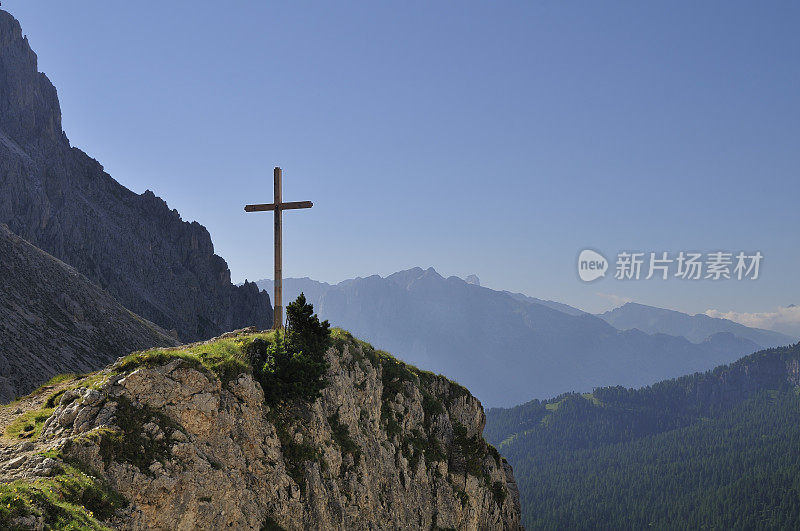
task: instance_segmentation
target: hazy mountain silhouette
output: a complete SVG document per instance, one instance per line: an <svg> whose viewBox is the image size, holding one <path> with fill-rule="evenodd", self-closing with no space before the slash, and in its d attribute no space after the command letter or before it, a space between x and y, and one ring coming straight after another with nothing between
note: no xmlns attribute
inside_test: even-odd
<svg viewBox="0 0 800 531"><path fill-rule="evenodd" d="M620 331L601 319L565 305L567 312L553 309L533 298L493 290L469 283L457 277L444 278L433 269L414 268L383 277L356 278L332 285L307 279L284 279L285 303L303 291L321 317L422 368L442 373L469 387L488 406L511 405L535 398L544 398L568 391L590 391L597 386L619 384L634 387L727 363L759 349L758 344L730 333L716 334L697 344L684 338L662 334L648 334L638 330ZM270 291L271 281L259 281L259 287Z"/></svg>
<svg viewBox="0 0 800 531"><path fill-rule="evenodd" d="M690 315L675 311L634 303L628 303L622 306L598 316L616 328L623 330L638 329L649 334L658 333L682 336L694 342L700 342L713 335L722 332L729 332L741 338L748 339L763 348L789 345L795 343L797 339L778 332L748 327L726 319L713 318L703 314Z"/></svg>

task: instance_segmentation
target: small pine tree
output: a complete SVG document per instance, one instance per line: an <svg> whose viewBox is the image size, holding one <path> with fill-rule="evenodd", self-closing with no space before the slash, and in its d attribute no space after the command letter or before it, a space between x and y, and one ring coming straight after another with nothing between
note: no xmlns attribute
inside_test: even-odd
<svg viewBox="0 0 800 531"><path fill-rule="evenodd" d="M330 323L326 320L321 322L313 310L313 305L307 303L304 293L301 292L297 299L286 307L288 326L286 337L287 344L293 352L304 352L324 360L324 353L330 345Z"/></svg>
<svg viewBox="0 0 800 531"><path fill-rule="evenodd" d="M329 321L321 321L313 311L313 305L307 303L304 293L301 292L297 299L286 307L288 323L288 329L285 335L287 352L289 357L289 362L285 364L283 377L285 381L289 382L292 389L292 395L311 400L315 399L326 385L325 376L328 366L325 356L325 352L331 343Z"/></svg>
<svg viewBox="0 0 800 531"><path fill-rule="evenodd" d="M284 333L276 332L274 342L269 343L258 338L251 343L247 353L252 366L264 390L266 400L271 403L297 398L308 400L315 400L327 383L325 377L328 365L324 355L331 343L329 321L320 321L313 311L313 306L307 303L303 293L296 300L287 306L288 327Z"/></svg>

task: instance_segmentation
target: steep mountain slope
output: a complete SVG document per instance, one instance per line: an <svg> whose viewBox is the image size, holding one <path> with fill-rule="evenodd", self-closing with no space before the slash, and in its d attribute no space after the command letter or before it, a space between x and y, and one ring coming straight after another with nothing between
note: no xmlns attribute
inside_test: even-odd
<svg viewBox="0 0 800 531"><path fill-rule="evenodd" d="M208 232L201 224L183 222L178 213L150 191L137 195L119 184L105 172L100 164L72 146L61 128L61 114L56 90L44 74L37 72L37 57L22 34L19 23L7 12L0 10L0 223L6 223L14 233L72 266L113 296L127 308L168 330L175 329L183 340L207 338L228 330L249 325L267 327L273 318L268 295L250 283L238 288L232 284L226 262L216 255Z"/></svg>
<svg viewBox="0 0 800 531"><path fill-rule="evenodd" d="M655 527L684 528L796 528L800 522L800 456L796 450L800 435L800 345L760 351L728 366L635 390L618 387L596 389L591 395L564 395L550 401L534 401L507 410L489 410L486 436L514 465L524 507L523 524L533 528L634 528Z"/></svg>
<svg viewBox="0 0 800 531"><path fill-rule="evenodd" d="M123 354L151 347L176 345L178 341L156 326L125 309L108 294L95 286L72 268L43 252L11 233L4 225L0 225L0 401L7 402L19 395L27 393L56 374L68 372L87 372L103 366Z"/></svg>
<svg viewBox="0 0 800 531"><path fill-rule="evenodd" d="M710 317L702 314L690 315L675 311L633 303L629 303L597 316L617 328L623 330L638 329L649 334L660 333L685 337L693 342L700 342L717 333L730 333L758 344L762 348L769 348L779 346L785 346L794 343L797 339L774 331L751 328L729 320Z"/></svg>
<svg viewBox="0 0 800 531"><path fill-rule="evenodd" d="M629 386L645 385L662 379L709 368L732 361L759 348L755 343L726 334L719 334L697 345L683 338L659 334L651 335L638 331L619 331L597 317L588 314L572 315L501 292L470 284L457 277L444 278L432 269L415 268L382 278L378 276L348 280L331 287L303 279L297 287L287 281L287 290L314 288L320 294L317 299L310 298L320 316L423 368L447 374L468 387L486 404L493 406L510 405L538 397L542 398L568 391L591 391L594 387L619 383Z"/></svg>
<svg viewBox="0 0 800 531"><path fill-rule="evenodd" d="M274 333L256 333L250 330L195 345L128 356L104 371L41 392L19 403L30 410L21 415L35 420L22 444L12 437L21 421L1 410L0 423L6 435L0 442L0 525L76 525L95 529L103 523L126 529L443 529L518 529L520 513L512 469L480 436L486 419L481 405L467 390L440 376L422 372L336 330L334 345L326 351L328 384L318 399L269 404L247 361L247 352L258 341L275 342Z"/></svg>

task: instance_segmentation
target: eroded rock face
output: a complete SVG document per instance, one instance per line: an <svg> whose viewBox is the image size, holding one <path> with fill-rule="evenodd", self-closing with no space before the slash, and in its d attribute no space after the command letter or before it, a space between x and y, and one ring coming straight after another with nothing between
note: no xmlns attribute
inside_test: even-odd
<svg viewBox="0 0 800 531"><path fill-rule="evenodd" d="M46 424L41 438L53 440L65 457L82 462L101 473L111 486L132 503L111 524L128 529L257 529L272 523L288 529L518 529L520 510L511 467L481 439L485 418L481 404L464 389L443 378L420 372L408 378L385 364L395 362L373 358L361 347L353 343L328 351L329 384L317 401L272 409L265 405L261 386L245 373L228 382L179 360L118 375L108 372L109 379L97 389L68 390Z"/></svg>
<svg viewBox="0 0 800 531"><path fill-rule="evenodd" d="M0 402L7 402L32 391L41 383L60 373L88 372L108 364L119 356L137 350L178 345L177 339L155 325L133 314L74 269L21 239L0 224Z"/></svg>
<svg viewBox="0 0 800 531"><path fill-rule="evenodd" d="M0 10L0 223L6 223L12 232L70 265L109 293L127 308L167 330L175 330L183 341L206 339L227 331L251 325L266 327L273 320L269 297L251 282L239 287L232 285L226 262L216 254L208 231L201 224L184 222L178 213L150 191L137 195L115 181L98 162L70 144L61 127L61 113L56 90L44 74L38 72L36 55L22 35L19 23L7 12Z"/></svg>

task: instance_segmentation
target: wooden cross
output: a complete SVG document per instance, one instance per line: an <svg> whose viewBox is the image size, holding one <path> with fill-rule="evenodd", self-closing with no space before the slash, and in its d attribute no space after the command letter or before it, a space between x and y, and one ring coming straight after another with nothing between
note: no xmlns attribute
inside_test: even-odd
<svg viewBox="0 0 800 531"><path fill-rule="evenodd" d="M282 285L282 210L311 208L314 204L310 201L288 202L282 202L282 172L280 167L274 167L274 202L269 204L261 204L245 205L245 212L274 211L274 322L273 329L283 328Z"/></svg>

